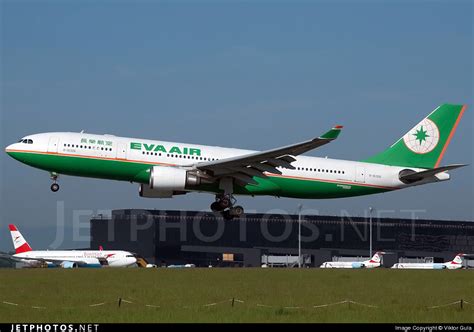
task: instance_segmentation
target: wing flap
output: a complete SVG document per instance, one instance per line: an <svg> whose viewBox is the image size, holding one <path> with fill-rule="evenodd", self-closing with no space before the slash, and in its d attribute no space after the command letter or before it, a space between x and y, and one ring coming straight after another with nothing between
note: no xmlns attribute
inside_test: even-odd
<svg viewBox="0 0 474 332"><path fill-rule="evenodd" d="M324 145L332 141L338 137L343 127L341 126L336 126L321 136L307 141L265 151L252 153L246 155L223 159L194 164L195 169L202 171L206 174L215 178L229 177L233 178L241 184L258 184L252 177L257 177L266 178L265 173L277 174L281 175L283 173L277 168L296 169L291 163L295 162L296 158L294 157Z"/></svg>
<svg viewBox="0 0 474 332"><path fill-rule="evenodd" d="M259 183L256 181L251 177L247 175L240 173L236 173L231 175L234 178L244 183L249 184L257 185Z"/></svg>
<svg viewBox="0 0 474 332"><path fill-rule="evenodd" d="M263 163L254 163L250 165L253 168L258 170L263 173L264 172L272 173L273 174L277 174L281 175L282 173L281 171L270 165Z"/></svg>

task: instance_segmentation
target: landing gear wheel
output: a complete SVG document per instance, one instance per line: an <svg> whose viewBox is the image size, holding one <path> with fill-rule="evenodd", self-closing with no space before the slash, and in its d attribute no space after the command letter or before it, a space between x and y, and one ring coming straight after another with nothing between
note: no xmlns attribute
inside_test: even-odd
<svg viewBox="0 0 474 332"><path fill-rule="evenodd" d="M241 206L237 206L233 207L229 210L231 215L235 217L240 217L243 213L244 215L244 208Z"/></svg>
<svg viewBox="0 0 474 332"><path fill-rule="evenodd" d="M223 215L224 220L229 221L233 219L234 217L230 212L230 210L226 210L222 212L222 217Z"/></svg>
<svg viewBox="0 0 474 332"><path fill-rule="evenodd" d="M230 207L231 203L229 199L223 198L225 199L221 199L218 203L223 211L225 209L229 207Z"/></svg>
<svg viewBox="0 0 474 332"><path fill-rule="evenodd" d="M57 183L53 183L50 188L51 188L52 193L53 192L57 192L59 189L60 188L58 184Z"/></svg>
<svg viewBox="0 0 474 332"><path fill-rule="evenodd" d="M213 212L220 212L224 210L219 203L220 202L216 202L212 203L210 207Z"/></svg>

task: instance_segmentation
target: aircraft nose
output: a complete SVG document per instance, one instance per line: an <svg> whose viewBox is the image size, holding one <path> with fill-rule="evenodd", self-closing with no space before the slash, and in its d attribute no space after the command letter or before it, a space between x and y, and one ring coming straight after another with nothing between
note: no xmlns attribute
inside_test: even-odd
<svg viewBox="0 0 474 332"><path fill-rule="evenodd" d="M15 144L11 144L5 148L5 152L9 155L11 155L12 151L14 148Z"/></svg>

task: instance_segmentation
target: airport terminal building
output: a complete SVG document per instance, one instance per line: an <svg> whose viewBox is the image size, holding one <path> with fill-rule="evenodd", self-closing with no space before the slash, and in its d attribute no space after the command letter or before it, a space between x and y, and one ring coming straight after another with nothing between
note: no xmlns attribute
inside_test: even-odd
<svg viewBox="0 0 474 332"><path fill-rule="evenodd" d="M247 214L239 219L226 221L220 215L209 212L127 209L112 211L111 217L98 216L91 219L91 248L120 249L135 252L150 262L158 265L183 264L194 264L198 266L217 266L258 267L264 264L270 266L293 266L297 264L300 243L304 266L317 267L324 261L364 258L369 256L370 219L362 217L318 216L303 215L300 220L297 215L259 214ZM383 266L389 267L400 261L418 260L427 258L435 263L449 261L458 253L474 253L474 222L467 221L415 220L408 219L374 218L372 225L373 252L380 250L388 252L383 259ZM465 264L471 265L472 260L466 260Z"/></svg>

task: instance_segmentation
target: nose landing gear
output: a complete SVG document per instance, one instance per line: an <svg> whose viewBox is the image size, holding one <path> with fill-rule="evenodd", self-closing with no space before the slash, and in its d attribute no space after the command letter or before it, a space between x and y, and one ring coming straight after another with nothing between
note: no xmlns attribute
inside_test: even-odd
<svg viewBox="0 0 474 332"><path fill-rule="evenodd" d="M54 182L51 186L50 188L52 192L57 192L60 188L59 184L57 184L58 175L55 173L51 173L51 178Z"/></svg>

